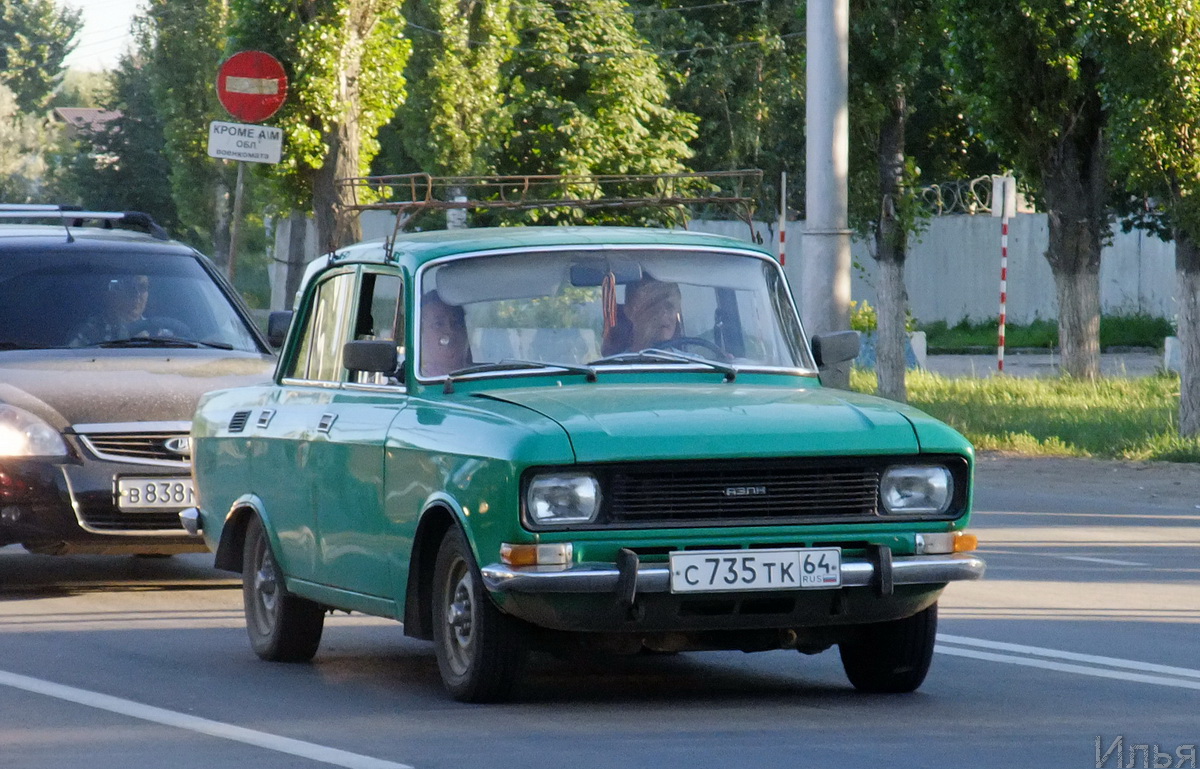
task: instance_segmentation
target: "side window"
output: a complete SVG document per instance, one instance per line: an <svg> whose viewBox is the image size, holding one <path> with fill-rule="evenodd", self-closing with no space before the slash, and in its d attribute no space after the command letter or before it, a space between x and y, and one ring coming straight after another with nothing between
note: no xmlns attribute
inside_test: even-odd
<svg viewBox="0 0 1200 769"><path fill-rule="evenodd" d="M305 323L305 327L293 365L288 373L288 377L318 381L331 382L340 381L342 370L341 366L342 346L348 338L349 314L352 304L355 275L351 273L342 273L325 280L317 287L315 296Z"/></svg>
<svg viewBox="0 0 1200 769"><path fill-rule="evenodd" d="M402 293L402 282L400 276L367 272L362 277L353 338L357 340L370 339L395 341L399 357L404 357L404 311ZM357 372L358 381L364 383L387 384L386 375Z"/></svg>

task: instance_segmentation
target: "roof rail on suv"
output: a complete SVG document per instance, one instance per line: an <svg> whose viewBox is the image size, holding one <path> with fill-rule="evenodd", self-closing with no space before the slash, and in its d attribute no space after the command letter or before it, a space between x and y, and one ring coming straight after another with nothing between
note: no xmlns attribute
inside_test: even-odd
<svg viewBox="0 0 1200 769"><path fill-rule="evenodd" d="M61 221L64 226L82 227L87 220L101 221L104 229L112 229L114 224L131 226L142 229L156 239L165 240L170 239L168 234L149 214L134 211L114 212L82 210L77 206L48 204L0 204L0 219L44 219Z"/></svg>

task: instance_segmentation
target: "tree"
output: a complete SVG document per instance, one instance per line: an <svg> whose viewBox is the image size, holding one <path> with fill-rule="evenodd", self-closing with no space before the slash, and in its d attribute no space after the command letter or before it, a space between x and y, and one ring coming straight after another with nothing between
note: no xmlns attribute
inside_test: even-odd
<svg viewBox="0 0 1200 769"><path fill-rule="evenodd" d="M112 93L101 99L101 107L120 114L98 129L82 136L65 156L69 159L67 167L59 171L57 182L64 196L90 210L136 210L151 214L159 224L173 232L178 225L178 216L171 188L171 167L167 156L163 122L156 107L150 81L146 76L146 63L136 52L122 56L112 76Z"/></svg>
<svg viewBox="0 0 1200 769"><path fill-rule="evenodd" d="M687 143L695 137L696 118L670 106L667 85L657 59L634 28L624 0L539 0L519 6L520 43L503 69L506 111L512 119L495 165L497 172L515 174L661 174L682 172L692 152Z"/></svg>
<svg viewBox="0 0 1200 769"><path fill-rule="evenodd" d="M508 121L504 105L501 71L516 45L512 0L411 0L406 6L406 15L414 32L414 47L408 66L409 96L398 113L396 123L406 151L420 169L435 175L478 175L488 172Z"/></svg>
<svg viewBox="0 0 1200 769"><path fill-rule="evenodd" d="M765 0L753 3L713 3L707 0L642 0L632 10L639 29L660 51L670 70L671 106L698 117L691 166L703 170L763 169L765 178L759 208L769 213L779 208L778 181L783 170L789 173L789 209L803 211L805 139L804 126L804 14L793 0Z"/></svg>
<svg viewBox="0 0 1200 769"><path fill-rule="evenodd" d="M1073 376L1093 378L1099 374L1099 272L1101 248L1108 234L1110 189L1105 132L1107 114L1099 93L1103 69L1097 45L1103 34L1096 11L1098 0L944 0L942 21L950 36L944 51L953 82L966 101L968 118L1006 165L1010 165L1048 211L1049 245L1046 255L1056 283L1059 334L1064 369Z"/></svg>
<svg viewBox="0 0 1200 769"><path fill-rule="evenodd" d="M81 10L65 7L60 8L53 0L0 0L0 82L8 87L15 95L17 103L22 111L35 112L44 109L52 92L61 80L63 59L75 48L74 38L82 27Z"/></svg>
<svg viewBox="0 0 1200 769"><path fill-rule="evenodd" d="M1200 138L1194 128L1200 124L1200 2L1184 0L1165 5L1149 0L1126 0L1103 9L1111 31L1103 40L1106 50L1105 104L1111 112L1112 169L1132 198L1142 205L1127 216L1127 224L1136 224L1166 239L1173 238L1178 285L1178 337L1183 351L1179 432L1186 437L1200 435Z"/></svg>
<svg viewBox="0 0 1200 769"><path fill-rule="evenodd" d="M233 164L215 160L207 155L208 122L224 117L214 87L216 71L225 54L229 23L225 0L148 0L144 20L134 28L144 75L151 81L155 108L161 119L166 152L169 159L171 191L182 225L199 239L210 242L214 261L228 271L230 264L230 234L232 219Z"/></svg>
<svg viewBox="0 0 1200 769"><path fill-rule="evenodd" d="M10 203L30 202L40 198L40 185L46 166L41 149L47 142L46 130L42 121L20 111L16 97L8 87L0 84L0 201Z"/></svg>
<svg viewBox="0 0 1200 769"><path fill-rule="evenodd" d="M288 138L284 161L268 171L279 181L291 207L313 207L319 247L332 249L358 240L361 235L357 217L340 215L340 204L351 202L348 193L337 184L337 179L365 175L379 147L376 136L379 128L389 121L405 97L404 71L411 45L405 37L401 6L392 0L232 0L236 39L242 47L267 51L282 61L290 79L288 101L272 121Z"/></svg>

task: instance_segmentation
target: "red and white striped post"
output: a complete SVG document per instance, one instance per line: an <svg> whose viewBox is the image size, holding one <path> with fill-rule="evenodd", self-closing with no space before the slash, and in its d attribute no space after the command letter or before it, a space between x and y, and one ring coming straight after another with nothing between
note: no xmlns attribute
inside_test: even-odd
<svg viewBox="0 0 1200 769"><path fill-rule="evenodd" d="M780 193L780 210L778 228L778 245L779 263L784 266L786 259L786 236L787 192L787 178L786 171L781 172Z"/></svg>
<svg viewBox="0 0 1200 769"><path fill-rule="evenodd" d="M1008 231L1010 218L1015 215L1016 199L1015 178L1008 176L993 176L992 215L1001 218L1001 264L997 359L998 371L1002 373L1004 369L1006 321L1007 289Z"/></svg>

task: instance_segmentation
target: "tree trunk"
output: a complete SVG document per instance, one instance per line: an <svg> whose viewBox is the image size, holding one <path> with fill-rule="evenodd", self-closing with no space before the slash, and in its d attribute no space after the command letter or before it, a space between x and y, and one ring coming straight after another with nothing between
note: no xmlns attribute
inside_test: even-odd
<svg viewBox="0 0 1200 769"><path fill-rule="evenodd" d="M337 179L359 176L358 123L348 117L345 121L331 126L326 135L328 149L322 167L315 172L313 190L314 217L316 224L318 252L323 253L361 240L361 229L357 212L345 210L341 205L351 203L351 197L338 188Z"/></svg>
<svg viewBox="0 0 1200 769"><path fill-rule="evenodd" d="M1043 165L1042 185L1048 210L1049 241L1046 256L1054 276L1058 301L1059 339L1063 368L1070 376L1093 379L1099 375L1099 328L1100 324L1099 275L1101 249L1109 225L1107 201L1108 173L1103 129L1105 117L1097 89L1082 105L1072 123ZM1099 73L1091 66L1081 67L1083 77L1098 83Z"/></svg>
<svg viewBox="0 0 1200 769"><path fill-rule="evenodd" d="M876 370L878 392L881 396L901 402L907 402L905 344L908 300L903 278L908 234L898 217L896 207L901 199L904 171L906 100L903 90L898 87L880 130L878 152L881 210L875 233L875 257L879 265L877 292Z"/></svg>
<svg viewBox="0 0 1200 769"><path fill-rule="evenodd" d="M1177 333L1181 348L1181 388L1179 433L1186 438L1200 435L1200 245L1184 232L1175 231L1175 255L1178 286L1178 326Z"/></svg>
<svg viewBox="0 0 1200 769"><path fill-rule="evenodd" d="M228 274L230 259L230 228L231 224L230 207L231 202L228 188L223 177L219 177L215 185L213 202L214 206L214 226L212 234L213 250L212 258L214 262L224 273Z"/></svg>
<svg viewBox="0 0 1200 769"><path fill-rule="evenodd" d="M307 218L302 211L293 211L289 216L288 242L286 256L285 292L284 299L284 309L294 309L295 296L304 273L306 261Z"/></svg>

